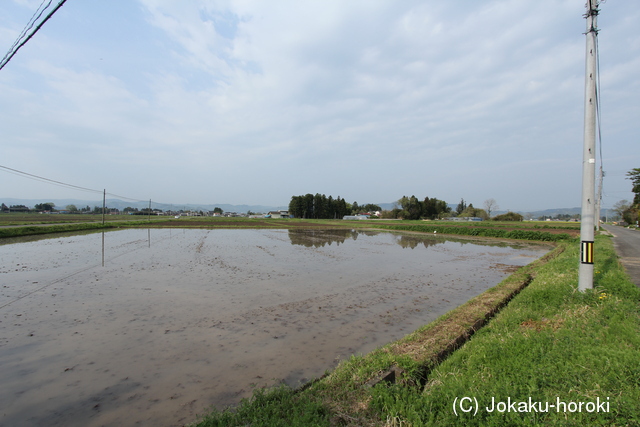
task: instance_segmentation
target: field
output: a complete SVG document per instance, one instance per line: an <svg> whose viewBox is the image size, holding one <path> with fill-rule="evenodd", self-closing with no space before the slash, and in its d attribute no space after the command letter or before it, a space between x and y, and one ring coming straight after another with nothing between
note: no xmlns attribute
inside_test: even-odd
<svg viewBox="0 0 640 427"><path fill-rule="evenodd" d="M13 226L24 225L47 224L78 223L102 222L102 215L86 214L50 214L28 213L2 213L0 216L0 226ZM147 216L115 215L105 215L105 221L129 221L133 219L147 220Z"/></svg>
<svg viewBox="0 0 640 427"><path fill-rule="evenodd" d="M259 391L237 408L215 412L204 418L198 426L276 426L299 425L350 426L440 426L473 425L479 426L528 425L581 426L587 425L620 426L640 425L639 391L637 382L640 377L640 323L638 303L640 292L631 282L618 261L609 237L597 236L595 290L576 293L578 248L575 244L562 243L552 252L537 262L524 267L495 287L404 338L363 356L353 357L302 390L292 390L285 387Z"/></svg>
<svg viewBox="0 0 640 427"><path fill-rule="evenodd" d="M364 220L351 221L337 220L242 218L206 217L182 217L178 219L165 216L153 216L105 215L105 225L102 225L102 215L61 214L57 215L41 214L0 214L0 238L17 236L90 229L134 227L175 228L348 228L377 228L402 231L410 231L514 239L546 241L558 241L571 240L579 235L579 223L571 222L539 222L535 221L515 222L495 222L491 221L477 222L431 221L408 221Z"/></svg>
<svg viewBox="0 0 640 427"><path fill-rule="evenodd" d="M263 426L324 425L328 426L515 425L640 425L638 378L640 374L640 328L639 291L630 281L620 264L608 236L596 236L596 289L582 293L576 291L579 223L551 222L491 222L469 223L434 221L363 221L223 218L155 218L151 221L132 222L128 217L113 219L105 227L208 228L371 228L434 234L454 234L506 239L553 241L558 247L541 260L522 268L495 287L402 339L363 356L355 356L299 390L287 388L259 389L238 407L210 413L198 426ZM26 227L1 228L15 219L0 215L0 235L7 230L26 230L30 233L58 231L63 224L34 227L41 215L19 219ZM525 402L539 402L530 410L509 410ZM494 401L519 403L511 406L503 402L502 411L489 411ZM564 404L564 410L540 410L546 404ZM465 398L476 399L475 406L461 406L460 398ZM102 227L100 223L77 226Z"/></svg>

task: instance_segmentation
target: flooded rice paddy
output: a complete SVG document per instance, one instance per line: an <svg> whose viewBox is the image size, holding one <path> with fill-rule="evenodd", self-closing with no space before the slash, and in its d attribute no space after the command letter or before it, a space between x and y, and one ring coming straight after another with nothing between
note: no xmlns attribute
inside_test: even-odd
<svg viewBox="0 0 640 427"><path fill-rule="evenodd" d="M447 240L441 237L344 230L143 230L139 229L22 241L0 242L0 253L0 426L127 426L140 425L177 426L189 423L212 407L223 408L251 395L252 389L281 382L295 386L320 375L350 355L364 353L403 336L498 283L514 269L540 257L549 250L548 246L491 244L467 240Z"/></svg>

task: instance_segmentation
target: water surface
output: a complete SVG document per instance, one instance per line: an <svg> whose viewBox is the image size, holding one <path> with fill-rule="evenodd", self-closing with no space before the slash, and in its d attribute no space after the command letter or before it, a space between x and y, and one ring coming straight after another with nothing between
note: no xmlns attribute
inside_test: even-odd
<svg viewBox="0 0 640 427"><path fill-rule="evenodd" d="M128 230L52 238L0 245L0 426L184 425L212 406L222 408L250 395L253 388L283 382L295 386L318 376L352 354L365 353L409 333L498 283L513 270L547 253L549 246L488 244L467 240L450 241L440 237L345 230L173 230Z"/></svg>

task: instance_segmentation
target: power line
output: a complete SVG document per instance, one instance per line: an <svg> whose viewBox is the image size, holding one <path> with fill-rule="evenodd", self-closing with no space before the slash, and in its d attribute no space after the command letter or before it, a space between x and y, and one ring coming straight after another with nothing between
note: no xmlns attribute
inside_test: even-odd
<svg viewBox="0 0 640 427"><path fill-rule="evenodd" d="M51 4L52 0L49 0L49 3L41 11L40 9L44 4L48 0L43 0L36 10L33 15L9 50L5 55L2 60L3 62L20 42L24 37L27 31L31 30L36 21L40 18L46 9L48 9Z"/></svg>
<svg viewBox="0 0 640 427"><path fill-rule="evenodd" d="M53 184L70 188L78 189L84 191L93 192L102 194L102 191L88 188L65 183L47 178L25 172L21 171L1 165L0 164L0 168L1 168L12 173L25 176L32 179L48 182Z"/></svg>
<svg viewBox="0 0 640 427"><path fill-rule="evenodd" d="M36 20L40 18L44 12L49 6L51 2L41 11L35 19L34 18L38 11L37 9L36 12L27 24L16 41L12 46L0 63L0 70L2 70L7 63L13 58L20 48L26 44L55 13L67 0L60 0L58 4L54 8L33 30L25 39L25 33L32 28ZM44 0L43 2L38 9L44 4Z"/></svg>
<svg viewBox="0 0 640 427"><path fill-rule="evenodd" d="M111 193L106 192L103 190L98 190L89 188L66 183L26 172L0 165L0 169L2 169L9 173L38 181L52 184L58 186L94 193L107 195L124 200L136 202L147 202L150 200L144 200L132 198ZM156 204L166 204L168 203L153 202Z"/></svg>

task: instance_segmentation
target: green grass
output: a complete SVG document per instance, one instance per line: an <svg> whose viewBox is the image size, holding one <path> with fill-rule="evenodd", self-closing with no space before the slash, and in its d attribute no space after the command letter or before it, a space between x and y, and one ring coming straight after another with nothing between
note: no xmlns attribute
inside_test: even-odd
<svg viewBox="0 0 640 427"><path fill-rule="evenodd" d="M352 356L327 375L299 392L280 387L273 391L263 390L234 409L214 412L198 426L310 425L387 426L421 426L474 425L478 426L531 425L583 426L590 425L640 425L640 310L638 304L640 292L630 280L619 263L609 237L598 236L596 240L595 290L577 292L578 244L564 243L545 259L523 268L494 288L402 339L364 356ZM485 408L490 405L492 396L498 401L529 401L556 403L556 398L564 402L609 402L609 412L527 412L489 413ZM531 282L469 340L450 355L444 350L457 347L455 337L470 335L478 321L483 321L492 310L528 282ZM366 383L394 365L404 369L406 374L394 384L381 383L369 388ZM464 396L476 398L479 403L478 414L453 413L453 403ZM312 421L296 418L297 407L316 416Z"/></svg>
<svg viewBox="0 0 640 427"><path fill-rule="evenodd" d="M28 213L0 213L0 226L13 225L51 224L91 222L102 222L102 214L50 214ZM115 215L105 215L105 222L116 221L131 221L136 219L147 220L147 216Z"/></svg>
<svg viewBox="0 0 640 427"><path fill-rule="evenodd" d="M393 230L432 233L436 232L444 234L452 234L483 237L554 242L571 240L575 238L570 233L552 233L548 231L542 231L529 229L520 223L516 226L507 227L511 224L483 222L484 223L463 223L455 224L451 222L437 223L415 223L387 224L389 223L377 224L374 227ZM534 227L530 224L528 228ZM575 230L575 228L570 228L570 230Z"/></svg>
<svg viewBox="0 0 640 427"><path fill-rule="evenodd" d="M119 222L115 221L107 222L103 224L100 222L95 222L68 224L36 225L31 225L16 227L10 227L0 228L0 238L5 238L26 236L46 234L71 232L78 231L110 229L128 227L132 227L149 226L150 222L146 221L123 221Z"/></svg>
<svg viewBox="0 0 640 427"><path fill-rule="evenodd" d="M376 387L371 402L381 418L394 419L406 425L475 425L479 426L520 425L640 425L640 349L639 292L616 261L617 257L607 237L597 237L596 290L581 293L576 291L578 250L572 246L562 255L541 268L534 281L487 326L481 330L461 349L432 371L425 389L398 386ZM609 401L610 413L575 412L491 413L483 409L490 405L492 396L498 401L518 400L556 403L556 399L567 402ZM454 400L465 396L476 397L481 404L477 415L465 414L458 416L451 410Z"/></svg>
<svg viewBox="0 0 640 427"><path fill-rule="evenodd" d="M233 426L251 426L255 427L268 426L278 427L301 426L330 426L329 413L320 401L316 399L310 399L308 395L297 393L293 390L285 386L281 386L268 390L258 389L250 400L244 400L235 411L219 411L215 410L209 415L203 418L198 425L204 427Z"/></svg>

